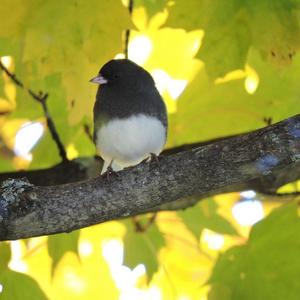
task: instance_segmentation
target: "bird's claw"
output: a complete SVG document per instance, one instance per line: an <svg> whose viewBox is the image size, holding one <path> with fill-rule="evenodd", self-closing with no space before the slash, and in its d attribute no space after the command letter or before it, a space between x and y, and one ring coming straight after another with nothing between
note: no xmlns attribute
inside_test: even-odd
<svg viewBox="0 0 300 300"><path fill-rule="evenodd" d="M159 159L158 155L157 155L154 153L150 153L150 162L155 162L156 165L159 165L160 161L159 163Z"/></svg>
<svg viewBox="0 0 300 300"><path fill-rule="evenodd" d="M103 174L105 175L107 180L109 181L111 178L111 176L116 175L118 178L119 174L116 172L115 172L111 166L108 166L106 172Z"/></svg>

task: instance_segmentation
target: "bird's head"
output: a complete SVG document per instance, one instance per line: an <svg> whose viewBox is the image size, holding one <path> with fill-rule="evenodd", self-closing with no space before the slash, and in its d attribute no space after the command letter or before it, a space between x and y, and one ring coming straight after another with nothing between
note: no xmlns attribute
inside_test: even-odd
<svg viewBox="0 0 300 300"><path fill-rule="evenodd" d="M145 84L149 83L154 84L153 79L149 73L141 67L133 62L127 59L118 59L116 60L112 60L106 63L100 70L97 76L91 79L90 82L95 83L101 85L111 85L109 86L121 85L119 86L125 85L130 86L135 85L138 83Z"/></svg>

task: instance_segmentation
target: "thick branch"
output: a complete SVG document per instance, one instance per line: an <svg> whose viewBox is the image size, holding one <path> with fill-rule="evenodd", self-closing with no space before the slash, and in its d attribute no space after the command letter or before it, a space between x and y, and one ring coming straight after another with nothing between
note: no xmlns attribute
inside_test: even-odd
<svg viewBox="0 0 300 300"><path fill-rule="evenodd" d="M98 157L82 157L71 161L60 163L47 169L33 170L22 171L14 172L0 173L0 183L8 179L15 178L25 178L31 183L35 185L44 186L50 186L59 185L67 183L72 183L89 179L99 176L103 164L102 160Z"/></svg>
<svg viewBox="0 0 300 300"><path fill-rule="evenodd" d="M6 180L2 186L0 200L0 240L8 240L69 231L102 222L140 214L145 212L156 211L162 206L180 199L194 196L203 197L225 191L236 190L258 180L260 181L285 174L290 170L294 171L299 169L300 161L300 115L268 127L243 135L219 141L204 146L170 155L161 157L159 166L155 163L144 163L132 168L125 169L110 181L100 177L82 182L49 187L34 186L23 180Z"/></svg>
<svg viewBox="0 0 300 300"><path fill-rule="evenodd" d="M102 159L97 156L93 157L81 157L67 162L63 162L46 169L32 170L0 173L0 183L11 178L27 178L29 182L35 185L44 186L58 185L91 179L99 176L103 163ZM238 186L221 189L221 193L242 191L248 189L253 189L264 194L272 194L274 197L277 189L284 184L300 179L300 169L296 168L291 168L277 172L273 171L271 175L258 177L248 182L243 183ZM242 136L243 134L234 135L191 144L187 144L167 149L162 152L159 156L164 156L178 153L184 151L191 150L200 147L218 142L224 141L230 138L236 138ZM175 210L188 207L199 201L199 196L186 199L182 199L162 206L160 210Z"/></svg>

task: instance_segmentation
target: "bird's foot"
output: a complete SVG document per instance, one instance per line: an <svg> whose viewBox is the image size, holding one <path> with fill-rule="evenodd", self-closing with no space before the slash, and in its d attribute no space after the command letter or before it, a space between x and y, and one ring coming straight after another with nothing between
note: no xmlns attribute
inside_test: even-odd
<svg viewBox="0 0 300 300"><path fill-rule="evenodd" d="M153 163L157 166L159 166L159 158L157 154L153 153L149 153L148 157L144 159L141 163L147 163L151 164Z"/></svg>
<svg viewBox="0 0 300 300"><path fill-rule="evenodd" d="M115 172L111 166L108 166L106 172L102 175L106 176L106 178L109 182L112 176L117 176L118 178L119 174L116 172Z"/></svg>
<svg viewBox="0 0 300 300"><path fill-rule="evenodd" d="M158 166L159 164L159 159L158 155L157 155L154 153L150 153L150 162L155 162Z"/></svg>
<svg viewBox="0 0 300 300"><path fill-rule="evenodd" d="M159 168L160 162L158 157L159 156L154 153L149 153L149 156L146 160L146 161L149 165L149 168L152 169L156 169L158 166Z"/></svg>

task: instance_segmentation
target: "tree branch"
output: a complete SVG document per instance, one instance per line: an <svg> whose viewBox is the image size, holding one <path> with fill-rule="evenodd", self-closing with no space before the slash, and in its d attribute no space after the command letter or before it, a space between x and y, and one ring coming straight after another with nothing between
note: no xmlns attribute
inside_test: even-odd
<svg viewBox="0 0 300 300"><path fill-rule="evenodd" d="M47 187L35 186L27 181L20 179L13 179L5 181L2 185L0 193L0 240L9 240L69 231L110 220L133 216L147 212L155 212L164 209L182 199L202 198L225 191L234 191L262 186L269 186L271 191L279 182L283 183L300 178L300 114L284 121L250 133L222 140L186 151L160 157L160 165L145 162L137 166L120 171L116 177L109 181L102 177L96 178L81 182Z"/></svg>
<svg viewBox="0 0 300 300"><path fill-rule="evenodd" d="M98 157L81 157L64 163L60 163L56 165L46 169L34 170L20 171L14 172L0 173L0 183L8 179L15 178L27 178L29 182L35 185L44 186L49 186L58 185L86 180L89 179L94 178L100 175L103 163L102 159Z"/></svg>
<svg viewBox="0 0 300 300"><path fill-rule="evenodd" d="M47 93L39 92L38 94L34 92L29 88L26 87L21 80L18 79L15 74L11 73L0 60L0 67L11 80L19 87L23 89L28 92L29 95L38 102L42 105L42 107L44 114L46 118L47 125L51 134L52 137L58 149L61 158L63 162L67 162L68 161L65 149L63 144L61 141L51 116L50 116L47 104L48 95Z"/></svg>
<svg viewBox="0 0 300 300"><path fill-rule="evenodd" d="M71 160L66 163L60 163L47 169L33 170L28 170L24 171L0 173L0 183L5 180L12 178L22 178L26 177L29 181L35 185L45 186L65 184L89 179L99 176L101 170L103 165L103 160L98 156L93 157L82 157ZM241 135L233 135L231 136L223 137L201 142L183 145L167 149L162 152L159 156L164 156L177 153L188 150L230 138L239 136ZM85 123L84 128L85 132L92 142L93 142L89 126Z"/></svg>
<svg viewBox="0 0 300 300"><path fill-rule="evenodd" d="M124 52L125 58L128 59L128 48L130 37L130 29L127 29L125 32L125 41L124 45L125 43ZM129 14L132 15L134 3L133 0L129 0L128 7Z"/></svg>

